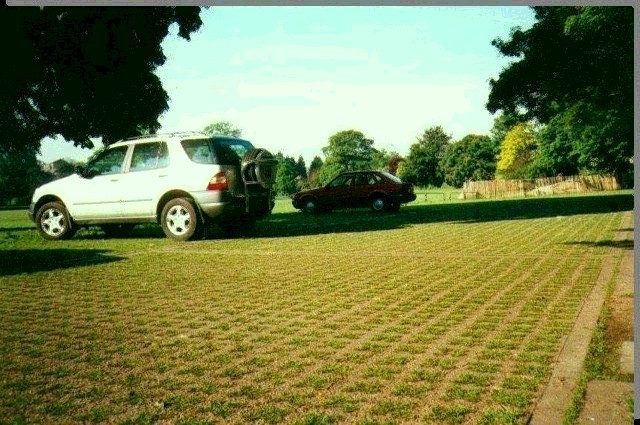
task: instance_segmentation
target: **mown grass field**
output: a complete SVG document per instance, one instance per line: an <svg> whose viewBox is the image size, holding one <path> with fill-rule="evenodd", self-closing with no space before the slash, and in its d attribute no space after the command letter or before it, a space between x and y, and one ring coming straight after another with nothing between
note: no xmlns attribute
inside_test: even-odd
<svg viewBox="0 0 640 425"><path fill-rule="evenodd" d="M0 423L265 423L320 424L343 423L515 423L525 421L551 372L554 360L584 300L597 280L605 257L619 261L625 248L614 241L623 213L634 208L631 191L595 195L497 201L431 202L420 199L396 214L376 215L361 209L311 217L294 211L284 199L269 219L258 224L254 236L227 240L214 231L208 239L182 244L165 239L159 227L138 227L129 239L105 239L98 229L81 230L71 241L52 243L40 239L23 211L0 211Z"/></svg>

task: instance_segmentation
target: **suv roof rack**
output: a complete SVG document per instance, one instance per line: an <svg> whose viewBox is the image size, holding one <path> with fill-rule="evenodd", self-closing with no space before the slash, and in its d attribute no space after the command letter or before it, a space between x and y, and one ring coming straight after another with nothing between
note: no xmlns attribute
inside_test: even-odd
<svg viewBox="0 0 640 425"><path fill-rule="evenodd" d="M203 132L193 131L183 131L179 132L175 132L159 133L145 135L135 136L123 139L123 141L140 140L140 139L151 138L161 136L173 137L183 135L203 135Z"/></svg>

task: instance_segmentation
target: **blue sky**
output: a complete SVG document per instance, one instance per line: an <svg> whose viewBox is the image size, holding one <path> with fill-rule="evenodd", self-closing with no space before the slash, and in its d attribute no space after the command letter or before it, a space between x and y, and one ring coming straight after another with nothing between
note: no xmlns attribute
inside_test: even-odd
<svg viewBox="0 0 640 425"><path fill-rule="evenodd" d="M309 164L314 155L320 155L330 136L340 130L357 129L376 142L373 146L406 154L423 130L439 124L457 140L470 133L488 134L494 119L484 107L489 93L489 79L498 75L510 59L501 57L490 41L497 37L507 38L513 27L529 28L534 22L533 10L525 6L450 7L211 7L202 12L203 27L188 41L176 37L176 27L162 45L168 61L156 71L170 97L169 109L160 119L163 131L200 130L213 121L226 120L241 128L244 136L256 145L296 157L301 154ZM42 160L49 162L62 157L84 160L90 153L61 140L47 140L41 147Z"/></svg>

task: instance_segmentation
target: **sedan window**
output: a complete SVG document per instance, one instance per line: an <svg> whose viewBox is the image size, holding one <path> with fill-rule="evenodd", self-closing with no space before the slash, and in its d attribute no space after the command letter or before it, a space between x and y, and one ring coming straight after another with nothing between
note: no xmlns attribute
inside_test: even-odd
<svg viewBox="0 0 640 425"><path fill-rule="evenodd" d="M369 176L368 174L364 174L360 173L362 174L357 174L355 177L355 185L362 186L371 184L369 181Z"/></svg>
<svg viewBox="0 0 640 425"><path fill-rule="evenodd" d="M346 186L350 185L353 178L353 177L354 176L346 174L348 175L340 175L333 180L328 184L328 187L337 187Z"/></svg>

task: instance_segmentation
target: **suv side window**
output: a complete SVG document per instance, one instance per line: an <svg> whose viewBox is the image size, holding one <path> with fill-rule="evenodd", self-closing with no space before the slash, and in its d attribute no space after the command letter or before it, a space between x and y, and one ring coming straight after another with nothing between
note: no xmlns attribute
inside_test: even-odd
<svg viewBox="0 0 640 425"><path fill-rule="evenodd" d="M166 143L162 142L156 142L152 143L141 143L134 146L131 162L130 171L139 171L150 170L167 167L169 163L169 158Z"/></svg>
<svg viewBox="0 0 640 425"><path fill-rule="evenodd" d="M108 149L100 153L94 160L87 164L86 171L89 175L93 176L117 174L122 172L124 159L128 150L128 146L119 146L119 147Z"/></svg>
<svg viewBox="0 0 640 425"><path fill-rule="evenodd" d="M181 144L184 150L191 161L201 164L212 164L239 165L241 160L245 153L254 147L248 142L238 139L216 138L207 139L190 139L182 140Z"/></svg>
<svg viewBox="0 0 640 425"><path fill-rule="evenodd" d="M185 140L180 143L188 156L193 162L201 164L214 164L214 159L213 154L210 147L209 140L205 139L200 139L196 140Z"/></svg>

